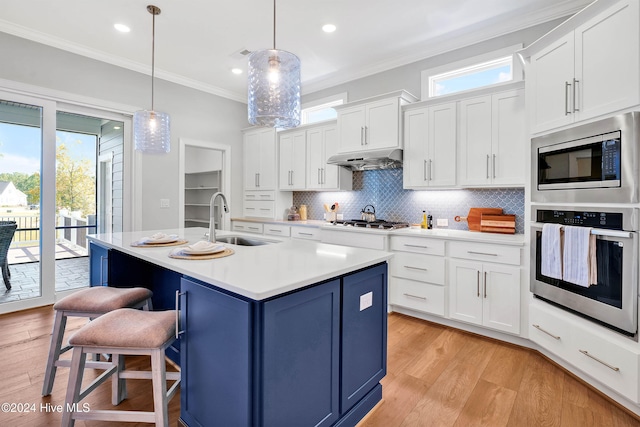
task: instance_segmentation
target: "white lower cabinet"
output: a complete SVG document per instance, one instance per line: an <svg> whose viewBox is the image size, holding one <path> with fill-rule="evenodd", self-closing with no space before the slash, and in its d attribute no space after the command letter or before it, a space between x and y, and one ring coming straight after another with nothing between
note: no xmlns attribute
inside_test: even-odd
<svg viewBox="0 0 640 427"><path fill-rule="evenodd" d="M253 233L262 234L264 225L261 223L248 222L240 221L233 221L232 226L233 231Z"/></svg>
<svg viewBox="0 0 640 427"><path fill-rule="evenodd" d="M287 225L271 224L264 224L263 229L263 234L268 235L286 237L291 237L291 227Z"/></svg>
<svg viewBox="0 0 640 427"><path fill-rule="evenodd" d="M519 267L508 266L471 261L452 259L449 263L449 314L450 318L518 335L520 331L520 277L521 271Z"/></svg>
<svg viewBox="0 0 640 427"><path fill-rule="evenodd" d="M291 229L291 237L294 238L312 240L320 240L320 229L316 227L292 226Z"/></svg>
<svg viewBox="0 0 640 427"><path fill-rule="evenodd" d="M398 306L421 312L442 316L446 316L446 271L445 240L418 238L403 236L392 236L390 246L394 252L394 256L390 262L390 284L389 305Z"/></svg>
<svg viewBox="0 0 640 427"><path fill-rule="evenodd" d="M538 301L533 301L529 308L529 336L531 340L616 392L636 403L640 403L639 383L640 351L636 342L591 322Z"/></svg>

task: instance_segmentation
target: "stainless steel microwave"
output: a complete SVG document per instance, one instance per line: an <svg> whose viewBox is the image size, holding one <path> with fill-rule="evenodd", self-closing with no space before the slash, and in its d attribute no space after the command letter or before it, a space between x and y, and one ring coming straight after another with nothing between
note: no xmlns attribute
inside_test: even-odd
<svg viewBox="0 0 640 427"><path fill-rule="evenodd" d="M544 203L548 202L619 203L637 203L639 199L638 190L640 156L639 139L640 112L631 112L532 139L532 201Z"/></svg>

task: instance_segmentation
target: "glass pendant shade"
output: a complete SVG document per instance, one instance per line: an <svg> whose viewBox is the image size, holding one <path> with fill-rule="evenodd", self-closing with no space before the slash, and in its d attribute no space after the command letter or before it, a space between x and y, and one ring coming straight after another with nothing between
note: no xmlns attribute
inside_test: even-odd
<svg viewBox="0 0 640 427"><path fill-rule="evenodd" d="M300 123L300 61L297 56L287 51L271 49L253 52L249 57L248 66L248 120L250 124L259 126L283 128L283 129L297 127Z"/></svg>
<svg viewBox="0 0 640 427"><path fill-rule="evenodd" d="M135 150L153 154L163 154L170 152L170 119L168 114L162 112L143 110L135 112L133 119Z"/></svg>

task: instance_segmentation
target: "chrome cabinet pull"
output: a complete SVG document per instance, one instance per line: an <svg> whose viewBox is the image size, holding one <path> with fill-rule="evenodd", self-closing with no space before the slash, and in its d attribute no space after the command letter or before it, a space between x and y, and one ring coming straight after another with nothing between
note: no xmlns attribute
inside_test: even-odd
<svg viewBox="0 0 640 427"><path fill-rule="evenodd" d="M486 300L487 296L487 273L485 270L484 275L484 297Z"/></svg>
<svg viewBox="0 0 640 427"><path fill-rule="evenodd" d="M492 165L492 172L493 178L496 178L496 171L495 173L496 165L496 154L493 154Z"/></svg>
<svg viewBox="0 0 640 427"><path fill-rule="evenodd" d="M569 109L569 88L571 87L571 83L567 82L565 82L565 116L569 114L571 114L571 112Z"/></svg>
<svg viewBox="0 0 640 427"><path fill-rule="evenodd" d="M364 145L368 145L368 126L365 126L364 129Z"/></svg>
<svg viewBox="0 0 640 427"><path fill-rule="evenodd" d="M178 290L176 290L175 299L175 337L177 339L185 332L184 330L180 330L179 313L180 313L179 306L179 300L181 295L186 295L186 292L182 292L182 293Z"/></svg>
<svg viewBox="0 0 640 427"><path fill-rule="evenodd" d="M268 229L268 231L273 232L281 233L282 231L283 230L273 229Z"/></svg>
<svg viewBox="0 0 640 427"><path fill-rule="evenodd" d="M428 181L427 170L427 159L424 160L423 169L423 173L424 181Z"/></svg>
<svg viewBox="0 0 640 427"><path fill-rule="evenodd" d="M297 234L301 235L308 236L313 236L313 234L311 233L300 232Z"/></svg>
<svg viewBox="0 0 640 427"><path fill-rule="evenodd" d="M489 163L490 157L487 153L486 160L486 178L489 179Z"/></svg>
<svg viewBox="0 0 640 427"><path fill-rule="evenodd" d="M430 158L429 163L429 180L432 180L433 179L432 174L432 161Z"/></svg>
<svg viewBox="0 0 640 427"><path fill-rule="evenodd" d="M498 254L492 253L488 253L472 251L467 251L468 254L484 255L493 256L498 256Z"/></svg>
<svg viewBox="0 0 640 427"><path fill-rule="evenodd" d="M326 177L325 168L321 168L321 175L322 179L321 184L325 184L326 182Z"/></svg>
<svg viewBox="0 0 640 427"><path fill-rule="evenodd" d="M404 296L412 298L420 299L425 301L428 299L425 297L419 296L406 293L403 293Z"/></svg>
<svg viewBox="0 0 640 427"><path fill-rule="evenodd" d="M271 197L270 195L266 194L266 195L264 194L262 195L260 195L260 197L267 198Z"/></svg>
<svg viewBox="0 0 640 427"><path fill-rule="evenodd" d="M108 284L108 280L104 280L104 264L105 258L108 262L108 257L102 256L100 256L100 274L99 285L101 286L106 283Z"/></svg>
<svg viewBox="0 0 640 427"><path fill-rule="evenodd" d="M480 297L480 271L477 271L477 297Z"/></svg>
<svg viewBox="0 0 640 427"><path fill-rule="evenodd" d="M252 227L251 226L247 227L248 229L253 230L259 230L259 228L257 227Z"/></svg>
<svg viewBox="0 0 640 427"><path fill-rule="evenodd" d="M408 244L404 244L404 246L408 247L421 248L426 249L430 247L422 245Z"/></svg>
<svg viewBox="0 0 640 427"><path fill-rule="evenodd" d="M533 327L544 333L548 335L556 340L560 340L562 338L559 336L557 336L543 329L543 328L536 324L532 324Z"/></svg>
<svg viewBox="0 0 640 427"><path fill-rule="evenodd" d="M321 168L318 168L317 175L317 183L320 184L321 184Z"/></svg>
<svg viewBox="0 0 640 427"><path fill-rule="evenodd" d="M620 371L620 368L613 366L594 356L589 353L588 351L579 349L579 352L592 359L602 364L608 368L612 370L617 372Z"/></svg>
<svg viewBox="0 0 640 427"><path fill-rule="evenodd" d="M405 265L404 264L404 268L423 271L428 271L428 269L426 268L417 267Z"/></svg>
<svg viewBox="0 0 640 427"><path fill-rule="evenodd" d="M574 78L573 81L574 85L573 90L573 112L579 112L580 110L577 106L577 101L576 101L578 89L578 86L579 80L578 80Z"/></svg>
<svg viewBox="0 0 640 427"><path fill-rule="evenodd" d="M361 135L360 133L361 139L361 145L364 145L364 126L361 126Z"/></svg>

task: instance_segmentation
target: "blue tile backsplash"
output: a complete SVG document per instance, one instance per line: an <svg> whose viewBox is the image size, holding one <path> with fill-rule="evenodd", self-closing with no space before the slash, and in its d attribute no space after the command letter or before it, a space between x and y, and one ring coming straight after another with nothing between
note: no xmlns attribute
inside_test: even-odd
<svg viewBox="0 0 640 427"><path fill-rule="evenodd" d="M403 189L403 169L394 169L363 171L353 172L353 191L341 192L293 192L293 200L294 206L307 205L309 219L322 220L324 212L323 204L339 203L340 209L338 213L342 213L345 219L359 219L362 208L369 203L375 207L376 217L384 220L420 223L423 209L433 216L434 228L439 217L448 219L448 229L467 230L467 222L454 222L455 215L466 216L470 207L502 207L504 214L516 214L516 233L524 234L524 188L469 189L416 191Z"/></svg>

